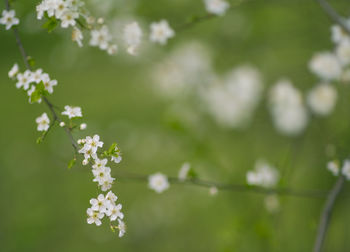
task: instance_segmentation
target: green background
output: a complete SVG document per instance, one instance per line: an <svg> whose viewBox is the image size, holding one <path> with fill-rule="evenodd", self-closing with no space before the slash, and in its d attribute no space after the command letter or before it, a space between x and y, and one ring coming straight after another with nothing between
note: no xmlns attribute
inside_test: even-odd
<svg viewBox="0 0 350 252"><path fill-rule="evenodd" d="M201 22L181 32L164 47L152 46L137 58L123 54L112 57L96 49L85 46L82 50L71 42L69 31L58 29L50 35L41 28L41 22L35 20L35 1L15 1L14 6L21 21L19 29L25 48L36 61L36 66L42 68L59 82L50 101L62 107L67 104L81 106L88 129L76 136L99 134L107 146L116 140L124 154L122 163L111 168L118 181L113 188L123 206L128 233L121 239L111 232L106 222L100 227L86 224L85 212L90 199L98 194L88 167L77 165L70 171L66 165L73 156L73 150L64 132L58 128L51 132L41 145L34 143L40 134L36 131L35 118L48 109L43 105L29 105L25 94L15 88L15 84L7 78L7 72L16 61L24 67L12 33L0 28L0 82L1 86L0 161L0 251L257 251L311 251L313 245L323 200L279 196L281 207L279 213L271 214L264 209L264 196L250 193L221 192L215 197L208 196L208 189L189 186L171 185L169 190L159 195L147 189L147 183L118 179L118 170L149 174L160 171L170 176L176 176L181 163L189 161L202 179L232 183L244 184L246 172L252 168L256 159L265 158L279 169L282 176L281 187L328 190L336 180L325 168L327 160L326 148L330 143L336 147L335 158L344 159L350 152L349 86L338 86L339 98L335 112L327 118L313 118L305 132L296 138L282 137L274 128L265 103L261 103L250 125L242 130L221 129L210 117L197 111L194 102L187 101L180 103L183 113L174 113L171 108L175 103L157 95L148 72L179 45L192 40L199 41L209 48L215 71L222 74L243 63L251 63L261 71L266 88L282 77L289 77L301 91L310 89L318 80L307 69L307 62L315 52L332 49L333 45L330 39L330 21L314 0L247 0L222 17ZM202 1L168 0L135 1L112 1L112 7L106 12L96 9L109 19L121 17L136 17L141 20L144 28L152 21L166 18L174 27L187 21L192 15L206 15ZM328 252L347 251L350 246L349 189L346 185L337 202L325 246ZM338 0L334 4L343 15L349 14L350 2ZM188 111L196 114L195 120L183 120ZM101 6L107 1L94 1L90 9Z"/></svg>

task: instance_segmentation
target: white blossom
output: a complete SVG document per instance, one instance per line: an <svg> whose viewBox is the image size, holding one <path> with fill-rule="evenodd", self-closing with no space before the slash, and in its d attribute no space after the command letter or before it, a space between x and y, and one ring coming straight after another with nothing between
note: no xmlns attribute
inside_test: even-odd
<svg viewBox="0 0 350 252"><path fill-rule="evenodd" d="M94 223L97 225L95 226L100 226L102 224L101 220L104 216L104 214L97 211L95 211L90 208L88 208L87 211L88 216L87 221L88 224L92 224Z"/></svg>
<svg viewBox="0 0 350 252"><path fill-rule="evenodd" d="M48 130L50 126L50 122L49 118L46 113L43 113L40 117L36 118L36 123L38 124L37 129L39 131L46 131Z"/></svg>
<svg viewBox="0 0 350 252"><path fill-rule="evenodd" d="M350 159L349 161L348 159L344 161L343 163L342 170L342 174L347 178L345 179L350 180Z"/></svg>
<svg viewBox="0 0 350 252"><path fill-rule="evenodd" d="M342 69L341 64L337 57L333 54L329 52L321 52L314 55L309 63L309 67L311 71L322 79L327 80L331 80L338 79L342 73Z"/></svg>
<svg viewBox="0 0 350 252"><path fill-rule="evenodd" d="M211 186L209 189L209 195L214 196L218 194L218 188L214 186Z"/></svg>
<svg viewBox="0 0 350 252"><path fill-rule="evenodd" d="M265 187L272 187L276 185L279 179L279 174L275 167L274 167L270 165L266 162L262 160L258 160L255 165L255 167L253 171L248 171L246 176L247 182L250 185L255 185Z"/></svg>
<svg viewBox="0 0 350 252"><path fill-rule="evenodd" d="M164 174L160 173L156 173L154 174L149 176L148 179L148 184L149 188L157 192L157 193L161 193L169 188L169 183L167 178Z"/></svg>
<svg viewBox="0 0 350 252"><path fill-rule="evenodd" d="M65 122L61 121L59 124L60 127L64 127L65 126Z"/></svg>
<svg viewBox="0 0 350 252"><path fill-rule="evenodd" d="M39 82L43 81L43 71L42 69L38 69L34 72L32 72L32 81L36 83L41 83Z"/></svg>
<svg viewBox="0 0 350 252"><path fill-rule="evenodd" d="M106 200L110 200L109 201L114 203L115 202L117 201L118 197L111 191L109 191L106 195Z"/></svg>
<svg viewBox="0 0 350 252"><path fill-rule="evenodd" d="M279 211L280 207L280 204L277 196L275 195L269 195L265 197L264 202L266 210L271 213L275 213Z"/></svg>
<svg viewBox="0 0 350 252"><path fill-rule="evenodd" d="M127 52L132 55L136 55L136 51L139 46L141 42L141 39L143 34L141 29L138 23L137 22L133 22L131 23L126 25L124 29L124 41L126 42L127 46Z"/></svg>
<svg viewBox="0 0 350 252"><path fill-rule="evenodd" d="M188 175L189 172L191 167L190 163L186 162L181 166L181 167L178 174L178 179L181 181L183 181L187 179Z"/></svg>
<svg viewBox="0 0 350 252"><path fill-rule="evenodd" d="M75 26L76 22L76 20L79 16L79 13L75 12L67 11L63 13L61 17L60 16L62 23L61 21L61 26L62 28L66 28L70 26Z"/></svg>
<svg viewBox="0 0 350 252"><path fill-rule="evenodd" d="M350 41L348 40L344 40L346 41L343 41L337 45L335 53L340 62L344 65L346 65L350 63Z"/></svg>
<svg viewBox="0 0 350 252"><path fill-rule="evenodd" d="M309 92L309 93L307 97L307 102L312 111L316 114L325 116L326 115L330 114L333 110L335 106L337 99L337 93L336 89L332 86L328 84L320 84L316 86Z"/></svg>
<svg viewBox="0 0 350 252"><path fill-rule="evenodd" d="M79 107L75 107L66 105L64 108L65 108L65 112L64 110L61 114L63 115L67 115L69 118L69 119L77 117L82 117L82 116L81 108Z"/></svg>
<svg viewBox="0 0 350 252"><path fill-rule="evenodd" d="M28 90L29 86L32 81L32 75L31 71L27 70L23 73L18 73L16 77L17 79L16 87L19 88L23 87L24 90Z"/></svg>
<svg viewBox="0 0 350 252"><path fill-rule="evenodd" d="M81 130L85 130L87 128L87 124L86 123L82 123L81 125L80 123L79 129Z"/></svg>
<svg viewBox="0 0 350 252"><path fill-rule="evenodd" d="M111 221L115 221L117 218L122 219L124 218L124 214L121 212L122 206L123 205L119 204L117 205L110 205L107 210L106 213L106 214L110 219Z"/></svg>
<svg viewBox="0 0 350 252"><path fill-rule="evenodd" d="M57 85L57 80L51 80L48 74L44 73L41 77L41 81L42 81L45 88L45 90L47 90L50 94L53 93L53 87Z"/></svg>
<svg viewBox="0 0 350 252"><path fill-rule="evenodd" d="M220 81L211 85L203 91L203 98L207 106L210 113L217 123L224 127L235 128L241 128L249 122L255 109L259 103L263 87L260 74L255 68L248 66L242 66L232 70L221 83Z"/></svg>
<svg viewBox="0 0 350 252"><path fill-rule="evenodd" d="M222 16L223 15L224 15L227 10L230 7L229 3L224 0L204 0L205 5L206 9L209 13Z"/></svg>
<svg viewBox="0 0 350 252"><path fill-rule="evenodd" d="M337 44L346 41L350 41L350 38L348 34L338 25L333 25L331 28L331 33L332 33L331 37L333 42ZM349 20L347 20L347 23L350 24Z"/></svg>
<svg viewBox="0 0 350 252"><path fill-rule="evenodd" d="M108 44L107 53L110 55L116 54L118 50L118 46L115 44L110 44L109 46Z"/></svg>
<svg viewBox="0 0 350 252"><path fill-rule="evenodd" d="M339 174L340 169L339 165L337 161L331 161L327 163L327 168L334 176L338 176Z"/></svg>
<svg viewBox="0 0 350 252"><path fill-rule="evenodd" d="M2 16L0 18L0 24L2 24L6 26L6 30L8 30L14 25L18 25L19 23L19 19L15 17L15 11L13 10L8 10L10 11L4 10L3 9Z"/></svg>
<svg viewBox="0 0 350 252"><path fill-rule="evenodd" d="M13 79L19 72L19 68L17 63L15 63L11 69L8 74L9 78Z"/></svg>
<svg viewBox="0 0 350 252"><path fill-rule="evenodd" d="M83 46L82 42L83 38L83 34L80 29L79 29L75 27L74 26L72 33L72 41L76 42L80 48L81 47Z"/></svg>
<svg viewBox="0 0 350 252"><path fill-rule="evenodd" d="M105 50L108 49L109 43L112 38L107 26L103 25L99 30L91 30L90 35L91 33L90 45L99 47L101 50Z"/></svg>
<svg viewBox="0 0 350 252"><path fill-rule="evenodd" d="M275 84L271 89L269 93L269 101L270 109L275 127L283 134L291 136L296 135L302 132L305 128L307 124L308 120L308 116L307 111L304 105L301 93L298 89L296 89L290 81L285 79L282 79Z"/></svg>
<svg viewBox="0 0 350 252"><path fill-rule="evenodd" d="M167 40L173 37L174 37L175 33L173 29L171 28L166 20L162 20L159 22L155 22L151 23L150 28L151 29L150 40L153 42L155 42L163 45L167 43Z"/></svg>
<svg viewBox="0 0 350 252"><path fill-rule="evenodd" d="M118 219L118 225L119 233L119 237L125 236L124 235L126 231L126 226L124 222L122 220Z"/></svg>
<svg viewBox="0 0 350 252"><path fill-rule="evenodd" d="M108 208L110 204L110 201L106 200L104 195L103 194L99 194L97 198L98 199L93 198L90 200L91 208L92 210L97 211L101 213L106 213Z"/></svg>

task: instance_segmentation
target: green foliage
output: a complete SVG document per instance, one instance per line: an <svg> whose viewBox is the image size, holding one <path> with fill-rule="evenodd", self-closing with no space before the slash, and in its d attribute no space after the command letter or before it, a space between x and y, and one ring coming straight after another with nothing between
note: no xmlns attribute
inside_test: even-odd
<svg viewBox="0 0 350 252"><path fill-rule="evenodd" d="M34 103L40 100L42 96L45 96L49 94L45 88L44 84L41 80L41 82L37 84L35 89L33 93L32 92L30 99L31 97L31 102Z"/></svg>
<svg viewBox="0 0 350 252"><path fill-rule="evenodd" d="M76 163L76 157L75 157L71 160L70 160L67 167L69 168L67 169L71 169Z"/></svg>
<svg viewBox="0 0 350 252"><path fill-rule="evenodd" d="M45 14L45 18L46 16L47 20L42 26L42 28L47 29L48 32L50 33L56 28L59 23L59 21L54 17L56 16L48 17L46 13Z"/></svg>

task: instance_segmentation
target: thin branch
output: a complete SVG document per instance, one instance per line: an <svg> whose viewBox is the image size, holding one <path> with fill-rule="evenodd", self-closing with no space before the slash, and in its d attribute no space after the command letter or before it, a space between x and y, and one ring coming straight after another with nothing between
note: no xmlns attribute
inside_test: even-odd
<svg viewBox="0 0 350 252"><path fill-rule="evenodd" d="M244 192L262 194L277 194L281 195L298 197L311 198L325 198L330 191L310 190L296 190L288 188L267 188L256 186L249 186L242 184L229 184L210 181L198 179L187 179L183 181L175 177L168 177L169 182L173 184L188 185L208 188L215 187L219 190L225 191L240 192ZM148 182L148 175L139 174L123 171L118 171L118 178L122 180L126 180L140 182Z"/></svg>
<svg viewBox="0 0 350 252"><path fill-rule="evenodd" d="M221 16L209 13L204 15L199 16L195 16L189 21L185 23L174 27L176 31L176 32L180 32L192 27L195 25L204 21L210 20L214 18L221 17ZM232 3L227 11L235 10L233 9L238 6L243 2L247 2L249 0L238 0L234 3Z"/></svg>
<svg viewBox="0 0 350 252"><path fill-rule="evenodd" d="M336 23L339 25L350 35L350 28L349 24L347 24L346 20L336 12L334 8L325 0L316 0L320 5L328 16Z"/></svg>
<svg viewBox="0 0 350 252"><path fill-rule="evenodd" d="M32 70L32 68L29 62L29 58L27 53L25 50L18 31L16 27L13 27L12 29L15 36L16 42L21 54L25 65L28 70ZM54 109L55 107L48 99L48 98L44 96L42 97L44 102L48 107L53 117L54 122L55 121L62 122L61 118L59 116ZM69 128L65 127L64 128L64 129L69 138L74 149L76 151L78 150L78 146ZM10 11L10 5L9 0L5 0L6 9Z"/></svg>
<svg viewBox="0 0 350 252"><path fill-rule="evenodd" d="M328 196L320 218L320 222L315 242L314 248L313 252L321 252L330 220L334 205L337 198L337 197L342 189L345 181L345 177L341 174L338 179L334 185Z"/></svg>

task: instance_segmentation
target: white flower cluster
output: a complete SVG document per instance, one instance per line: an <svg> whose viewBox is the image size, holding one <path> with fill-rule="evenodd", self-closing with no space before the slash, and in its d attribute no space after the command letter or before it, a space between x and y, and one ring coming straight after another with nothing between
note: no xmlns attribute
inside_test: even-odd
<svg viewBox="0 0 350 252"><path fill-rule="evenodd" d="M350 180L350 160L348 159L347 159L343 161L343 164L341 168L340 169L340 165L338 161L334 160L327 163L327 169L335 176L337 176L341 173L348 180Z"/></svg>
<svg viewBox="0 0 350 252"><path fill-rule="evenodd" d="M139 47L142 41L143 32L140 26L137 22L133 22L128 24L124 28L123 37L125 42L127 46L127 52L132 55L136 55ZM166 20L162 20L158 22L154 22L150 24L150 33L149 37L150 41L158 44L165 45L169 39L175 36L175 31L171 28Z"/></svg>
<svg viewBox="0 0 350 252"><path fill-rule="evenodd" d="M82 47L84 36L83 31L84 29L89 30L90 38L89 45L93 47L97 47L111 55L115 54L118 49L118 45L112 42L113 38L112 34L107 26L106 26L103 18L96 18L90 15L88 11L84 8L84 2L77 0L44 0L36 7L37 13L37 18L40 19L45 18L54 23L58 21L60 22L62 28L68 28L72 27L72 40ZM137 50L141 43L143 34L142 30L137 22L132 22L124 27L123 37L127 47L127 52L132 55L137 55ZM159 22L153 22L150 26L150 41L156 43L163 45L166 44L168 39L174 37L175 33L166 20L162 20Z"/></svg>
<svg viewBox="0 0 350 252"><path fill-rule="evenodd" d="M269 96L270 111L272 115L274 124L277 129L284 134L293 136L298 134L303 131L307 124L308 120L308 114L303 102L302 95L300 91L294 87L292 83L288 80L284 79L279 81L271 88Z"/></svg>
<svg viewBox="0 0 350 252"><path fill-rule="evenodd" d="M19 19L17 18L14 10L8 10L10 11L4 10L3 9L2 16L0 18L0 24L5 25L7 30L11 29L12 26L20 24L19 23Z"/></svg>
<svg viewBox="0 0 350 252"><path fill-rule="evenodd" d="M169 184L167 176L161 173L156 173L154 174L149 176L148 179L148 184L149 188L157 192L157 193L161 193L169 188Z"/></svg>
<svg viewBox="0 0 350 252"><path fill-rule="evenodd" d="M107 166L108 161L107 158L100 159L100 157L105 156L111 157L111 161L118 163L121 161L120 151L116 144L113 144L109 150L99 154L99 148L102 148L104 144L100 139L99 135L95 135L92 137L88 136L85 138L77 141L81 148L78 152L84 155L83 165L88 165L91 161L92 165L93 182L97 182L102 191L107 191L111 189L113 183L115 179L111 175L111 168ZM87 220L88 224L94 223L98 226L101 225L101 220L104 216L108 216L111 222L116 220L120 223L116 226L111 224L112 229L119 229L119 237L123 236L125 232L125 225L122 220L124 216L120 211L123 206L120 204L116 205L117 196L110 190L105 197L102 193L95 199L90 199L91 208L87 209L88 218Z"/></svg>
<svg viewBox="0 0 350 252"><path fill-rule="evenodd" d="M248 171L246 175L247 182L249 185L253 185L265 187L272 187L276 185L279 179L279 174L278 170L269 164L265 161L261 160L258 160L255 164L255 169L252 171Z"/></svg>
<svg viewBox="0 0 350 252"><path fill-rule="evenodd" d="M119 237L122 237L125 233L125 225L122 219L124 218L124 214L121 212L122 206L121 204L115 204L118 198L111 190L105 195L102 194L98 195L97 199L93 198L90 201L91 207L87 209L87 216L88 214L87 223L91 224L95 223L97 227L102 224L101 220L106 216L109 217L110 222L118 220L118 226L111 225L112 229L116 228L119 229Z"/></svg>
<svg viewBox="0 0 350 252"><path fill-rule="evenodd" d="M215 85L210 85L208 89L204 91L202 96L212 117L222 126L233 128L238 128L244 126L250 120L253 113L259 102L263 88L260 73L254 68L250 66L240 66L240 67L233 69L226 77L223 82L220 82Z"/></svg>
<svg viewBox="0 0 350 252"><path fill-rule="evenodd" d="M224 127L233 128L239 128L245 126L250 120L260 100L263 89L263 85L260 72L255 68L249 65L244 65L234 68L222 78L218 77L211 66L211 60L205 47L195 41L178 48L153 69L152 76L156 86L156 91L169 98L177 98L181 96L181 100L186 96L198 98L201 103L201 108L205 108L218 124Z"/></svg>
<svg viewBox="0 0 350 252"><path fill-rule="evenodd" d="M197 42L190 42L177 48L168 56L152 69L152 75L155 85L155 90L168 98L173 97L175 98L181 95L188 93L198 86L209 83L212 78L212 72L210 59L206 52L208 51L204 46Z"/></svg>
<svg viewBox="0 0 350 252"><path fill-rule="evenodd" d="M335 48L333 52L329 51L321 52L315 54L312 58L309 64L310 70L314 73L323 81L337 81L350 82L349 74L350 68L350 37L339 25L335 25L331 27L332 36L331 34L332 41L335 43ZM345 21L350 25L350 19Z"/></svg>
<svg viewBox="0 0 350 252"><path fill-rule="evenodd" d="M83 46L82 40L85 38L81 29L86 29L90 31L90 40L89 44L92 46L98 47L102 50L106 51L110 54L115 54L117 50L117 45L111 42L112 36L108 28L104 23L104 20L101 18L97 19L97 23L95 17L89 15L87 10L83 8L85 4L79 0L44 0L36 7L37 13L37 18L41 19L44 17L51 19L60 21L61 27L66 28L72 27L72 40L77 43L80 47Z"/></svg>
<svg viewBox="0 0 350 252"><path fill-rule="evenodd" d="M224 15L230 6L230 4L224 0L204 0L206 10L210 13L212 14L221 16Z"/></svg>
<svg viewBox="0 0 350 252"><path fill-rule="evenodd" d="M309 70L313 73L321 80L321 84L316 84L318 85L310 90L308 97L308 104L312 112L317 115L324 116L329 115L334 109L337 99L337 90L328 83L339 82L350 83L350 37L338 24L331 27L332 36L331 34L332 41L335 43L335 47L334 51L325 51L316 53L311 59L309 63ZM345 21L350 25L350 19Z"/></svg>
<svg viewBox="0 0 350 252"><path fill-rule="evenodd" d="M18 64L14 64L14 65L11 69L8 74L9 77L17 81L16 85L17 89L22 88L28 93L30 103L35 102L42 102L40 97L33 101L32 98L32 94L36 91L41 91L39 97L43 92L44 90L50 94L54 93L53 92L53 87L57 85L57 80L51 79L50 76L41 69L38 69L34 71L27 70L23 73L19 72ZM41 83L43 85L37 85Z"/></svg>

